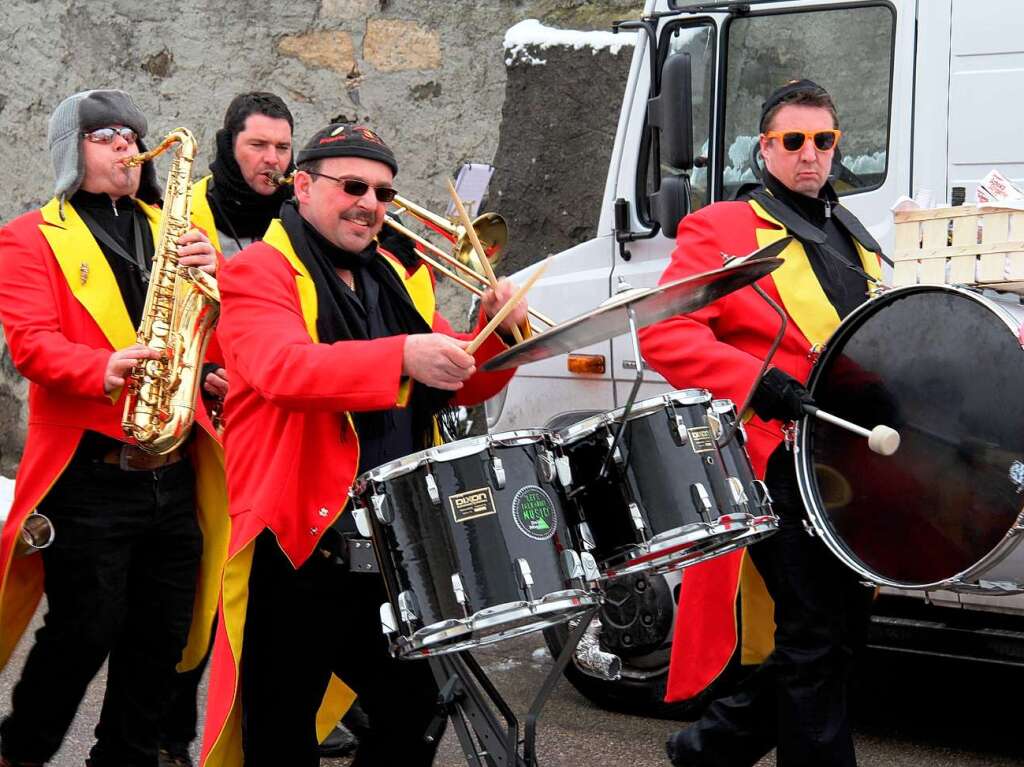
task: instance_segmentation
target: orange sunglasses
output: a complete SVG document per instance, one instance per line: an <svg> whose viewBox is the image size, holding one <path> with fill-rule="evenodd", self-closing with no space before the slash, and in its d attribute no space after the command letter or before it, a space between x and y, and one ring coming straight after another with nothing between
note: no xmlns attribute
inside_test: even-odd
<svg viewBox="0 0 1024 767"><path fill-rule="evenodd" d="M780 138L784 149L789 152L796 152L802 149L806 140L812 140L816 149L823 152L833 149L838 143L842 134L839 129L818 131L769 131L764 134L767 139Z"/></svg>

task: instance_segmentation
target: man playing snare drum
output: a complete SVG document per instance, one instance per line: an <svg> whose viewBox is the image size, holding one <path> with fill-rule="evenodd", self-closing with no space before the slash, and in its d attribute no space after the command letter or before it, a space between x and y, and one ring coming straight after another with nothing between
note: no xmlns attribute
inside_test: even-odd
<svg viewBox="0 0 1024 767"><path fill-rule="evenodd" d="M247 247L223 268L219 281L223 308L218 332L232 380L225 405L225 438L232 531L213 665L202 762L209 765L317 767L317 723L329 730L339 719L340 678L355 689L372 726L360 743L354 765L430 765L437 743L422 738L435 713L437 689L427 662L392 660L380 627L379 606L387 600L379 575L349 573L336 523L344 524L348 490L358 473L427 447L434 437L434 413L451 403L474 403L496 394L511 373L479 374L475 366L506 347L497 335L488 339L474 357L436 309L431 275L423 264L405 265L376 247L397 167L393 152L373 131L357 126L333 124L317 133L298 155L294 202L285 205L260 242ZM510 300L514 286L503 280L483 297L481 322ZM503 322L507 333L527 319L523 302Z"/></svg>
<svg viewBox="0 0 1024 767"><path fill-rule="evenodd" d="M788 314L789 325L770 369L757 388L751 404L755 414L746 425L750 458L758 476L764 476L781 522L778 534L750 548L750 556L774 600L774 649L758 670L731 696L714 702L700 721L670 737L667 747L673 765L752 765L777 745L779 767L847 767L856 763L847 710L847 683L854 649L861 643L871 593L816 539L807 535L792 459L783 442L786 423L801 417L810 396L802 384L812 368L815 347L824 343L843 317L866 300L872 283L880 274L878 246L861 224L839 204L828 179L840 133L832 97L815 83L803 79L777 89L762 106L760 149L765 165L764 185L748 201L716 203L682 220L677 247L661 282L722 267L722 254L744 255L790 234L796 238L783 253L784 265L758 283ZM772 344L780 320L753 290L740 290L691 315L673 317L642 331L643 356L677 388L700 386L740 404L744 400ZM743 572L744 604L754 604L761 581L739 551L688 570L683 583L668 691L670 701L694 697L722 672L736 649L735 603ZM753 617L744 611L745 634Z"/></svg>

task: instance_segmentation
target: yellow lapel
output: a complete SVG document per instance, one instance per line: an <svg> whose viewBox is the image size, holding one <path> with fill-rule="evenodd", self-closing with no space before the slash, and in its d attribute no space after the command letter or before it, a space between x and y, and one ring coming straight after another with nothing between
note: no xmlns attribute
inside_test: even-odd
<svg viewBox="0 0 1024 767"><path fill-rule="evenodd" d="M63 222L59 216L57 199L52 199L41 211L44 223L39 227L56 257L71 292L94 320L114 349L125 348L135 343L136 335L112 270L95 240L85 224L70 203L65 202L64 209L66 218Z"/></svg>
<svg viewBox="0 0 1024 767"><path fill-rule="evenodd" d="M193 184L192 193L191 224L205 231L211 243L219 253L222 253L218 232L207 196L208 186L212 175L207 175Z"/></svg>
<svg viewBox="0 0 1024 767"><path fill-rule="evenodd" d="M281 252L296 272L296 286L299 294L301 311L310 337L315 342L319 342L316 327L318 312L316 289L310 274L294 250L287 233L279 219L273 219L263 239L265 243Z"/></svg>
<svg viewBox="0 0 1024 767"><path fill-rule="evenodd" d="M417 268L413 275L407 276L405 268L399 263L391 258L383 256L385 261L395 270L411 298L418 312L426 322L428 326L433 326L433 319L436 307L436 302L429 270L422 266Z"/></svg>
<svg viewBox="0 0 1024 767"><path fill-rule="evenodd" d="M802 245L794 239L780 255L784 263L771 275L788 314L812 345L824 345L841 321L838 314L828 299L812 268ZM750 206L759 217L779 227L778 229L758 228L756 234L759 249L788 235L784 226L770 215L755 201L749 201ZM874 278L880 277L880 269L877 257L858 242L854 241L865 271ZM865 290L869 285L865 281Z"/></svg>

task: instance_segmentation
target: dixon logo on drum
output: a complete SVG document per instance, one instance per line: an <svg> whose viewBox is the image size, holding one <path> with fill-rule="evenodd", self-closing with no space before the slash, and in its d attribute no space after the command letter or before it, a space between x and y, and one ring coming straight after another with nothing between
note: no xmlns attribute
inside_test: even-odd
<svg viewBox="0 0 1024 767"><path fill-rule="evenodd" d="M495 514L496 510L490 487L484 487L449 496L449 500L455 522L465 522L471 519L487 515Z"/></svg>
<svg viewBox="0 0 1024 767"><path fill-rule="evenodd" d="M514 518L517 526L526 536L536 540L547 540L554 535L557 523L554 506L551 499L543 489L535 485L527 485L520 489L514 496L512 505Z"/></svg>

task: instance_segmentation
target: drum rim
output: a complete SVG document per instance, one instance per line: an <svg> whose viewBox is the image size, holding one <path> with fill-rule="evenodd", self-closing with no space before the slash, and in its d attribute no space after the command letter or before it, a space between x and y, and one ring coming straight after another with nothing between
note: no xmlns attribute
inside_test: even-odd
<svg viewBox="0 0 1024 767"><path fill-rule="evenodd" d="M511 446L515 444L533 444L551 438L552 432L544 428L528 428L472 437L431 447L388 462L372 469L356 478L355 484L363 484L370 482L382 483L411 473L427 463L444 463L477 454L494 445L503 446Z"/></svg>
<svg viewBox="0 0 1024 767"><path fill-rule="evenodd" d="M662 393L635 403L631 409L628 421L646 417L662 408L670 402L681 405L691 405L708 404L714 401L712 393L708 389L697 387L692 387ZM570 445L593 434L603 427L621 422L625 407L602 412L580 420L557 431L553 435L556 442L563 445Z"/></svg>
<svg viewBox="0 0 1024 767"><path fill-rule="evenodd" d="M849 549L835 531L819 503L813 469L813 454L809 448L812 416L806 415L796 423L793 457L801 499L814 532L842 563L875 585L914 590L932 590L946 588L958 591L975 590L983 592L991 591L971 582L1001 562L1018 544L1016 529L1024 525L1024 508L999 542L990 551L969 567L944 579L925 583L892 579L872 570ZM863 303L843 319L833 334L822 348L808 378L807 389L813 394L827 359L831 359L829 349L836 341L843 340L852 332L850 328L865 314L873 314L880 310L876 303L890 297L924 292L957 293L979 303L1003 322L1011 333L1017 336L1024 323L1024 315L1019 320L997 302L976 290L951 285L927 284L889 289Z"/></svg>

